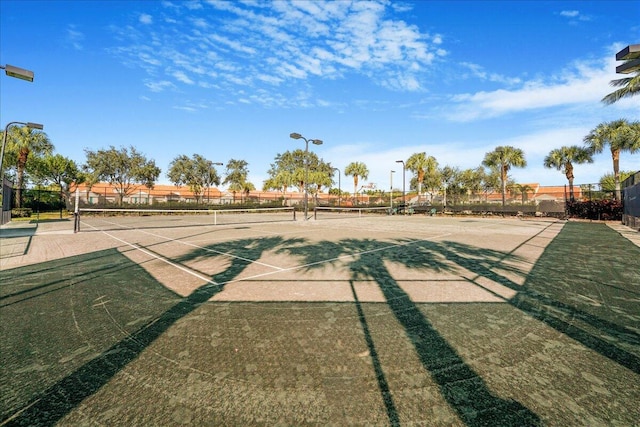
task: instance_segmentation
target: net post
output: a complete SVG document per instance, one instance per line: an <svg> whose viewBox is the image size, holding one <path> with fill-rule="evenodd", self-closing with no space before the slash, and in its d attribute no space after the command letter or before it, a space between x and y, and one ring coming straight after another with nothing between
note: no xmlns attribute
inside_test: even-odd
<svg viewBox="0 0 640 427"><path fill-rule="evenodd" d="M74 233L76 233L80 231L80 226L79 205L79 186L77 182L76 184L75 198L74 217Z"/></svg>

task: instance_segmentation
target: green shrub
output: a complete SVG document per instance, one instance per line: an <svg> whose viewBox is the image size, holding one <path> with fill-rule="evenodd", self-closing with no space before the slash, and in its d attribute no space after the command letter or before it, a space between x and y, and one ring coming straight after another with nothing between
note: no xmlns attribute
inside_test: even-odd
<svg viewBox="0 0 640 427"><path fill-rule="evenodd" d="M31 208L15 208L11 210L11 216L14 218L28 218L32 216L32 212L33 212Z"/></svg>

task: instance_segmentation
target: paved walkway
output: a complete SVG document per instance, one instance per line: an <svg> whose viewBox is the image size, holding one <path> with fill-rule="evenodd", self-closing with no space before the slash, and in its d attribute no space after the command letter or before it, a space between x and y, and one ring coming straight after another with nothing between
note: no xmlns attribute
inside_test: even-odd
<svg viewBox="0 0 640 427"><path fill-rule="evenodd" d="M611 228L630 241L636 245L640 247L640 232L633 229L620 223L614 222L606 224Z"/></svg>

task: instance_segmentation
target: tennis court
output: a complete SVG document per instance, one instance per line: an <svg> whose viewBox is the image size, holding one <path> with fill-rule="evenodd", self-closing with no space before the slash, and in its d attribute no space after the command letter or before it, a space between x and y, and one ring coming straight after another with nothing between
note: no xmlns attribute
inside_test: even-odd
<svg viewBox="0 0 640 427"><path fill-rule="evenodd" d="M80 233L73 233L72 220L1 229L2 247L0 284L1 425L362 425L505 426L636 425L640 415L640 273L633 261L640 259L640 248L612 226L601 223L564 222L549 219L461 218L342 213L305 221L288 210L212 217L207 214L82 215Z"/></svg>

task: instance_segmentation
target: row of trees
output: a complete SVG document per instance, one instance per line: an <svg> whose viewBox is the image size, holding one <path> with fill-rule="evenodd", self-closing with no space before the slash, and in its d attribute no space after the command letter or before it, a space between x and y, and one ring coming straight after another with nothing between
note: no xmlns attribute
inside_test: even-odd
<svg viewBox="0 0 640 427"><path fill-rule="evenodd" d="M72 183L80 182L93 183L105 181L113 185L122 199L130 194L134 187L141 184L152 188L160 175L161 169L133 146L117 149L113 146L96 151L86 150L86 163L80 167L73 161L59 154L53 154L53 145L45 133L25 127L12 127L8 136L7 164L15 165L15 175L17 182L17 199L19 204L26 176L35 184L52 184L58 187L67 200ZM437 160L423 152L411 155L404 163L405 169L413 173L410 183L410 189L416 190L420 196L427 194L431 196L440 193L444 196L476 195L500 190L504 206L508 188L526 195L527 189L518 189L509 176L510 168L527 166L524 151L511 146L500 146L486 154L480 166L476 168L463 170L450 166L439 167ZM584 137L584 146L565 146L552 150L544 160L544 167L560 170L568 180L571 200L573 200L574 165L593 162L593 156L608 147L612 154L616 198L620 200L620 182L619 159L622 152L634 153L640 149L640 123L622 119L600 124ZM198 199L213 186L226 185L234 193L245 194L256 188L248 180L248 162L231 158L226 164L225 176L222 180L215 168L223 163L214 163L198 153L191 156L179 155L170 164L166 176L174 185L187 185ZM310 193L314 194L335 185L334 174L338 170L312 152L298 149L277 155L268 172L268 177L263 184L263 191L273 190L285 192L291 187L303 192L307 175ZM353 196L357 197L360 180L366 180L370 174L367 166L361 162L352 162L345 167L344 174L353 178Z"/></svg>
<svg viewBox="0 0 640 427"><path fill-rule="evenodd" d="M121 197L128 195L135 184L143 184L152 188L162 171L153 162L133 147L117 149L113 147L96 151L86 150L87 161L81 168L73 161L59 154L53 154L54 147L46 133L26 127L13 126L8 129L6 154L3 158L2 171L14 172L17 183L17 200L19 208L26 177L36 184L52 184L58 187L67 200L72 183L107 181L117 188ZM422 195L424 187L430 194L442 190L446 198L447 192L474 193L500 188L504 206L507 188L516 188L517 184L509 183L508 171L513 167L526 167L526 161L522 150L509 146L501 146L486 154L480 167L462 171L450 166L439 168L436 159L423 153L412 154L403 165L415 174L410 183ZM593 162L592 156L609 147L612 156L616 198L620 200L620 177L619 162L620 154L625 151L632 153L640 150L640 123L622 119L598 125L584 138L585 146L565 146L552 150L544 160L545 167L557 169L566 175L573 200L574 164ZM286 190L293 185L302 191L306 185L305 176L312 192L334 185L333 174L337 169L310 152L295 150L277 155L269 171L269 177L264 183L263 189ZM181 154L171 162L166 176L176 185L188 185L196 195L201 195L213 185L220 185L220 179L215 168L219 163L214 163L198 153L190 157ZM247 161L231 159L227 162L225 178L222 182L233 192L246 193L256 188L248 180ZM640 94L640 71L636 70L632 76L614 80L609 83L618 89L601 99L606 105ZM344 170L345 175L353 177L355 196L360 178L367 179L369 171L363 162L351 162Z"/></svg>

